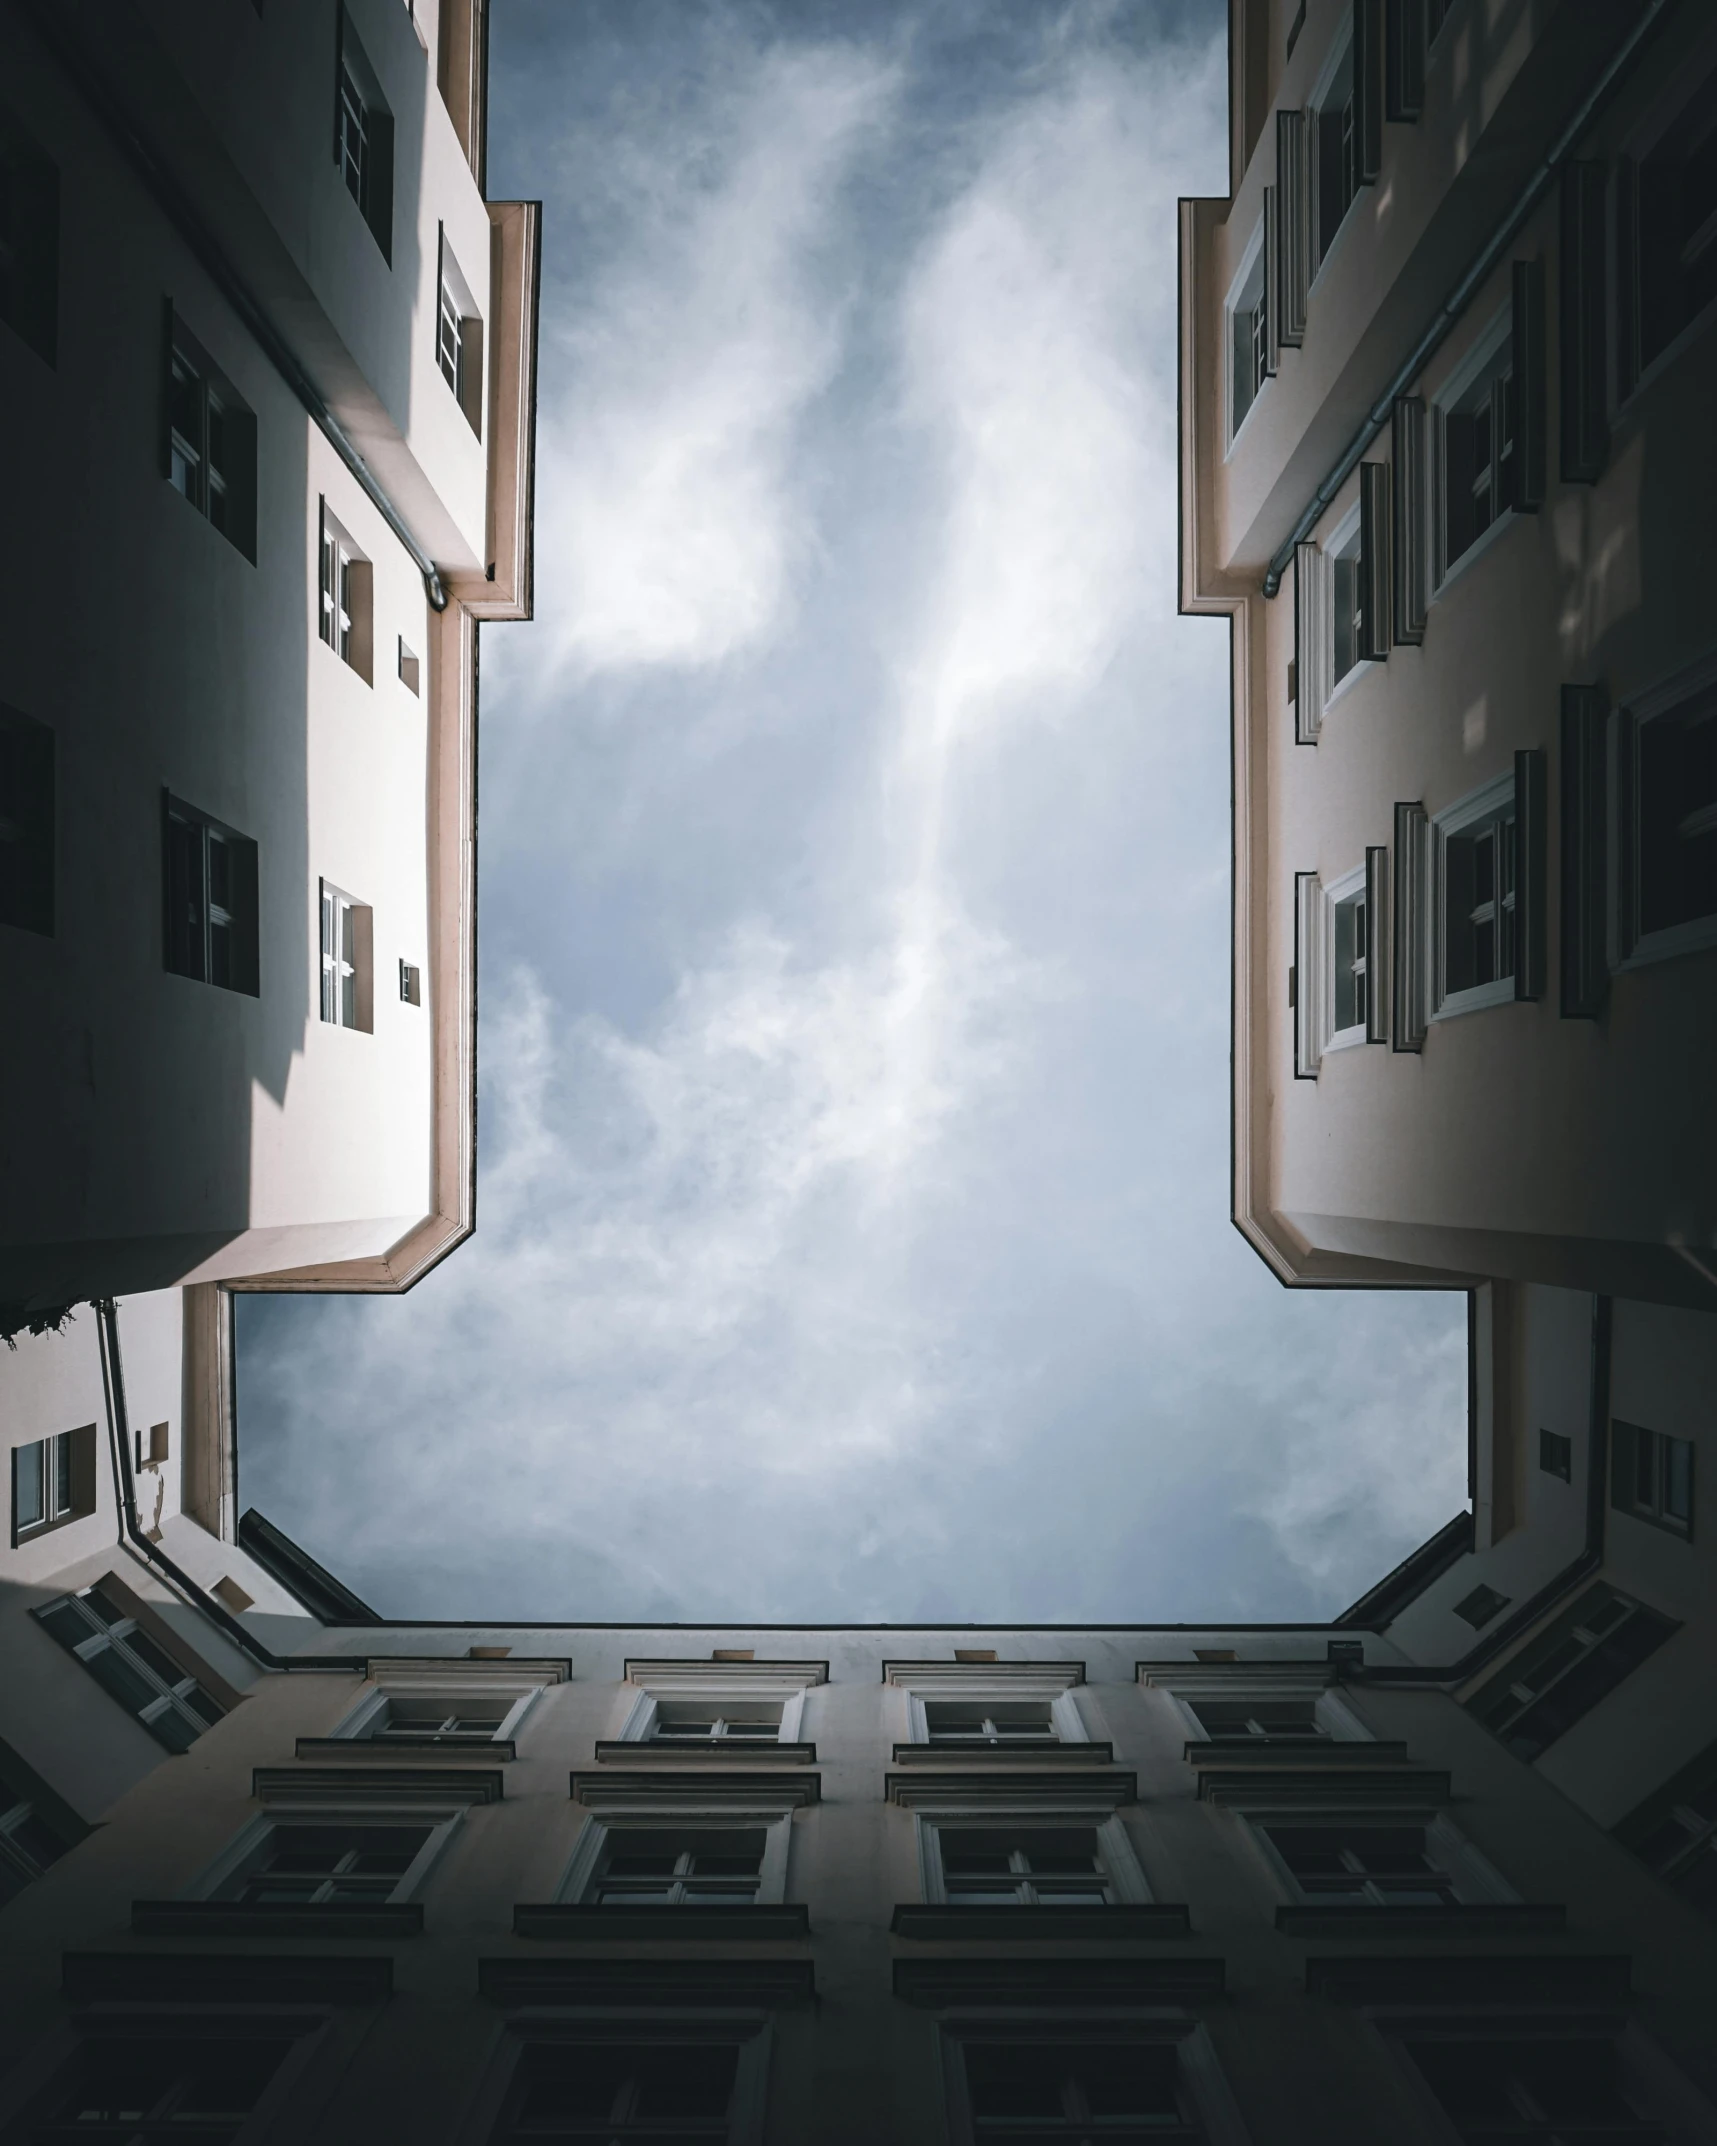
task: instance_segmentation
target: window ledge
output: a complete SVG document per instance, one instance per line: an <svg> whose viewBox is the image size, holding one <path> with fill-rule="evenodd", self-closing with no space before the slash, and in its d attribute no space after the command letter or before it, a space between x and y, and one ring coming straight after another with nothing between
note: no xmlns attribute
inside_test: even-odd
<svg viewBox="0 0 1717 2146"><path fill-rule="evenodd" d="M396 1938L420 1935L424 1926L421 1902L332 1901L321 1903L257 1903L230 1901L133 1901L131 1923L134 1934L153 1937L309 1937Z"/></svg>
<svg viewBox="0 0 1717 2146"><path fill-rule="evenodd" d="M295 1742L295 1756L300 1759L329 1759L371 1765L430 1765L444 1767L463 1759L486 1765L514 1760L517 1747L512 1739L465 1743L407 1744L363 1738L298 1737Z"/></svg>
<svg viewBox="0 0 1717 2146"><path fill-rule="evenodd" d="M1381 660L1373 658L1358 658L1332 685L1325 699L1320 725L1331 709L1350 694L1364 677L1385 667Z"/></svg>
<svg viewBox="0 0 1717 2146"><path fill-rule="evenodd" d="M1113 1763L1113 1746L1108 1742L1068 1741L1059 1743L990 1745L945 1743L896 1743L893 1747L893 1763L899 1767L971 1763L983 1766L1044 1765L1057 1768L1072 1766L1107 1766Z"/></svg>
<svg viewBox="0 0 1717 2146"><path fill-rule="evenodd" d="M1430 600L1432 606L1442 599L1454 586L1501 538L1504 533L1527 518L1513 507L1505 507L1483 532L1443 569L1431 593Z"/></svg>
<svg viewBox="0 0 1717 2146"><path fill-rule="evenodd" d="M1522 1003L1516 999L1513 976L1446 995L1429 1017L1432 1023L1448 1020L1506 1005Z"/></svg>
<svg viewBox="0 0 1717 2146"><path fill-rule="evenodd" d="M1717 915L1691 919L1684 923L1640 935L1624 958L1615 964L1616 973L1625 973L1717 947Z"/></svg>
<svg viewBox="0 0 1717 2146"><path fill-rule="evenodd" d="M593 1753L598 1764L712 1767L730 1769L747 1761L766 1766L812 1766L818 1762L815 1743L760 1743L753 1745L740 1741L715 1740L705 1745L687 1745L646 1741L605 1740L596 1743Z"/></svg>
<svg viewBox="0 0 1717 2146"><path fill-rule="evenodd" d="M1316 1767L1343 1770L1400 1766L1408 1756L1405 1741L1338 1740L1333 1738L1283 1739L1254 1745L1190 1740L1183 1746L1185 1759L1196 1768L1269 1769Z"/></svg>
<svg viewBox="0 0 1717 2146"><path fill-rule="evenodd" d="M1248 1767L1220 1768L1214 1764L1199 1770L1197 1792L1199 1800L1237 1807L1274 1810L1302 1807L1328 1807L1333 1801L1366 1808L1433 1810L1450 1802L1450 1775L1446 1770L1412 1767L1361 1767L1346 1771L1326 1766L1302 1769L1291 1760L1278 1759L1274 1768L1259 1764Z"/></svg>
<svg viewBox="0 0 1717 2146"><path fill-rule="evenodd" d="M1481 1935L1548 1934L1560 1932L1565 1928L1565 1908L1561 1905L1470 1903L1415 1907L1336 1904L1283 1904L1276 1909L1276 1928L1285 1934L1315 1938L1346 1938L1358 1935L1416 1937L1426 1934Z"/></svg>
<svg viewBox="0 0 1717 2146"><path fill-rule="evenodd" d="M624 1941L659 1939L679 1945L701 1939L766 1941L803 1939L809 1935L808 1908L803 1904L735 1903L718 1906L680 1905L633 1906L583 1903L519 1903L514 1906L513 1933L525 1939Z"/></svg>
<svg viewBox="0 0 1717 2146"><path fill-rule="evenodd" d="M1035 1906L963 1906L955 1904L904 1904L895 1906L890 1928L894 1936L922 1941L995 1939L1098 1940L1178 1939L1191 1934L1189 1910L1183 1903L1108 1903L1094 1908Z"/></svg>

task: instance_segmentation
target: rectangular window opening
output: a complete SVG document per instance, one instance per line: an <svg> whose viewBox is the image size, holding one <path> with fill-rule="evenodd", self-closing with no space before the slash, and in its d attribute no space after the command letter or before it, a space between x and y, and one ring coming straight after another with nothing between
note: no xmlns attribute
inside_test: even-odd
<svg viewBox="0 0 1717 2146"><path fill-rule="evenodd" d="M195 511L202 515L253 565L256 560L256 503L257 435L255 417L169 304L167 311L167 373L163 461L168 481Z"/></svg>
<svg viewBox="0 0 1717 2146"><path fill-rule="evenodd" d="M251 996L259 996L258 856L256 843L169 794L164 796L165 968L171 973Z"/></svg>
<svg viewBox="0 0 1717 2146"><path fill-rule="evenodd" d="M320 883L320 1012L322 1022L368 1033L373 1031L373 910L325 880Z"/></svg>
<svg viewBox="0 0 1717 2146"><path fill-rule="evenodd" d="M347 10L342 6L338 18L333 154L342 184L369 229L386 262L392 262L394 124L379 83Z"/></svg>

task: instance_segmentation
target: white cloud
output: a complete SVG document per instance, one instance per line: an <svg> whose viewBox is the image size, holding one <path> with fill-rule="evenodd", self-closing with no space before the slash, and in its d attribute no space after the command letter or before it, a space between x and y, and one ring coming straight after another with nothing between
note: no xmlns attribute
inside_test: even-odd
<svg viewBox="0 0 1717 2146"><path fill-rule="evenodd" d="M686 123L605 147L605 190L626 243L608 268L564 295L551 323L553 396L542 412L539 554L549 567L538 583L559 653L581 671L710 664L755 646L778 628L789 601L793 566L809 539L788 468L796 429L808 404L830 380L841 351L841 304L817 260L851 162L888 115L892 71L845 45L762 52L744 80Z"/></svg>

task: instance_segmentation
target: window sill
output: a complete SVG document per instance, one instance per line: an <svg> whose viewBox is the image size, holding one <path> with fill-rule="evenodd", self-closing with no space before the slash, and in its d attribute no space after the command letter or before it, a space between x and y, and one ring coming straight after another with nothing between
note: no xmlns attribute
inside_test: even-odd
<svg viewBox="0 0 1717 2146"><path fill-rule="evenodd" d="M771 1766L811 1766L817 1763L816 1745L808 1742L756 1744L718 1740L702 1745L616 1740L604 1740L593 1747L596 1763L656 1766L730 1767L747 1762Z"/></svg>
<svg viewBox="0 0 1717 2146"><path fill-rule="evenodd" d="M502 2007L671 2007L772 2010L812 2004L816 1995L813 1962L807 1957L698 1957L694 1958L553 1956L516 1954L478 1958L477 1991L482 1999Z"/></svg>
<svg viewBox="0 0 1717 2146"><path fill-rule="evenodd" d="M514 1760L517 1747L512 1739L468 1743L406 1744L361 1737L345 1738L298 1737L295 1744L295 1756L300 1759L330 1759L372 1765L425 1765L444 1766L464 1760L485 1765Z"/></svg>
<svg viewBox="0 0 1717 2146"><path fill-rule="evenodd" d="M1616 974L1647 967L1717 947L1717 915L1689 920L1682 924L1641 935L1626 956L1616 964Z"/></svg>
<svg viewBox="0 0 1717 2146"><path fill-rule="evenodd" d="M1190 1740L1184 1746L1185 1759L1196 1768L1278 1768L1282 1766L1345 1769L1400 1765L1407 1759L1406 1741L1337 1740L1332 1738L1280 1739L1245 1744Z"/></svg>
<svg viewBox="0 0 1717 2146"><path fill-rule="evenodd" d="M1285 1934L1313 1938L1349 1938L1362 1933L1369 1937L1416 1937L1423 1934L1482 1935L1554 1934L1565 1928L1565 1908L1560 1905L1461 1903L1423 1907L1319 1904L1278 1905L1275 1918L1276 1928Z"/></svg>
<svg viewBox="0 0 1717 2146"><path fill-rule="evenodd" d="M975 1762L982 1766L1040 1764L1058 1768L1069 1766L1107 1766L1113 1764L1113 1748L1109 1742L1071 1741L1040 1746L897 1743L893 1746L893 1763L898 1766L924 1766Z"/></svg>
<svg viewBox="0 0 1717 2146"><path fill-rule="evenodd" d="M1432 1024L1505 1005L1516 1005L1514 978L1510 976L1489 983L1446 995L1429 1017Z"/></svg>
<svg viewBox="0 0 1717 2146"><path fill-rule="evenodd" d="M1612 1501L1612 1510L1621 1516L1630 1518L1653 1529L1658 1534L1689 1546L1692 1539L1690 1526L1627 1505L1617 1504Z"/></svg>
<svg viewBox="0 0 1717 2146"><path fill-rule="evenodd" d="M419 1902L332 1901L321 1903L256 1903L232 1901L141 1901L133 1902L131 1924L134 1934L153 1937L296 1937L401 1938L422 1934L424 1906Z"/></svg>
<svg viewBox="0 0 1717 2146"><path fill-rule="evenodd" d="M896 1937L922 1941L990 1939L1099 1940L1179 1939L1191 1934L1188 1907L1179 1903L1107 1903L1091 1908L1036 1906L962 1906L955 1904L904 1904L895 1907L890 1927Z"/></svg>
<svg viewBox="0 0 1717 2146"><path fill-rule="evenodd" d="M1223 460L1225 465L1230 462L1240 447L1249 424L1264 401L1266 392L1275 375L1267 373L1239 425L1229 432Z"/></svg>
<svg viewBox="0 0 1717 2146"><path fill-rule="evenodd" d="M1378 659L1359 658L1333 683L1324 703L1320 726L1333 708L1349 694L1364 677L1385 667Z"/></svg>
<svg viewBox="0 0 1717 2146"><path fill-rule="evenodd" d="M1336 1032L1322 1043L1319 1053L1320 1060L1330 1053L1364 1045L1370 1040L1362 1023Z"/></svg>
<svg viewBox="0 0 1717 2146"><path fill-rule="evenodd" d="M11 1536L11 1547L20 1548L82 1520L95 1516L96 1507L90 1507L61 1514L51 1519L14 1529Z"/></svg>
<svg viewBox="0 0 1717 2146"><path fill-rule="evenodd" d="M1524 518L1514 508L1507 508L1453 561L1444 567L1431 593L1430 602L1434 606L1502 536Z"/></svg>
<svg viewBox="0 0 1717 2146"><path fill-rule="evenodd" d="M808 1908L802 1903L735 1903L718 1906L667 1905L639 1906L581 1903L516 1903L514 1910L514 1935L528 1939L614 1941L662 1940L679 1945L701 1939L766 1941L803 1939L809 1935Z"/></svg>

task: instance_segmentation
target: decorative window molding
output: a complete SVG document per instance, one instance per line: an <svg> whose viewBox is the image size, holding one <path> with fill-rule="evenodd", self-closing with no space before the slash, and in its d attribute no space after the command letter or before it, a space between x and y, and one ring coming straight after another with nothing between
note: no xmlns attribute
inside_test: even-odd
<svg viewBox="0 0 1717 2146"><path fill-rule="evenodd" d="M822 1663L636 1662L627 1664L627 1682L637 1693L619 1733L619 1745L653 1745L664 1753L717 1759L729 1763L750 1755L769 1757L801 1743L805 1693L828 1679Z"/></svg>
<svg viewBox="0 0 1717 2146"><path fill-rule="evenodd" d="M678 1772L645 1768L628 1772L572 1773L569 1786L573 1798L592 1814L647 1812L654 1818L701 1817L713 1812L755 1815L777 1807L804 1808L820 1801L820 1775L813 1770L755 1768L751 1770Z"/></svg>
<svg viewBox="0 0 1717 2146"><path fill-rule="evenodd" d="M11 1542L14 1547L95 1513L97 1506L96 1475L96 1427L93 1423L15 1446L11 1450Z"/></svg>
<svg viewBox="0 0 1717 2146"><path fill-rule="evenodd" d="M1577 2110L1581 2140L1631 2142L1647 2139L1683 2146L1710 2136L1710 2110L1636 2026L1599 2013L1519 2008L1518 2003L1485 2017L1443 2010L1413 2017L1378 2018L1377 2027L1432 2123L1451 2140L1476 2140L1497 2136L1489 2117L1470 2111L1502 2111L1511 2139L1554 2141L1563 2135L1571 2110Z"/></svg>
<svg viewBox="0 0 1717 2146"><path fill-rule="evenodd" d="M1230 453L1276 364L1276 342L1271 330L1266 264L1267 203L1266 218L1256 226L1224 302L1224 322L1226 437Z"/></svg>
<svg viewBox="0 0 1717 2146"><path fill-rule="evenodd" d="M1397 396L1391 410L1391 554L1394 642L1404 645L1422 645L1429 606L1430 508L1427 475L1427 422L1424 402L1416 396Z"/></svg>
<svg viewBox="0 0 1717 2146"><path fill-rule="evenodd" d="M511 2018L459 2138L459 2146L519 2146L538 2138L575 2080L581 2097L599 2080L607 2101L595 2114L602 2128L591 2135L620 2146L623 2142L685 2136L718 2146L762 2146L772 2031L766 2015L721 2008L714 1992L700 1998L687 1991L673 2010L626 2013L584 1997L581 2009Z"/></svg>
<svg viewBox="0 0 1717 2146"><path fill-rule="evenodd" d="M162 793L164 966L168 972L253 997L260 995L259 956L259 865L257 844L166 791Z"/></svg>
<svg viewBox="0 0 1717 2146"><path fill-rule="evenodd" d="M1515 775L1512 769L1436 815L1429 822L1426 864L1429 877L1424 912L1431 931L1425 971L1431 994L1425 1018L1433 1023L1515 1000L1521 884Z"/></svg>
<svg viewBox="0 0 1717 2146"><path fill-rule="evenodd" d="M1083 1663L941 1664L886 1663L884 1681L907 1695L907 1743L896 1747L897 1763L908 1746L941 1756L978 1755L1004 1760L1043 1756L1076 1746L1108 1753L1108 1746L1093 1747L1073 1691L1085 1676Z"/></svg>
<svg viewBox="0 0 1717 2146"><path fill-rule="evenodd" d="M1082 2019L1061 2007L1030 2013L951 2012L939 2025L951 2146L987 2146L1016 2136L1023 2107L1041 2113L1031 2135L1039 2139L1092 2137L1092 2120L1127 2137L1206 2142L1206 2146L1247 2146L1249 2136L1205 2031L1191 2016L1160 2010L1149 2013L1110 2010Z"/></svg>
<svg viewBox="0 0 1717 2146"><path fill-rule="evenodd" d="M1311 229L1307 115L1301 110L1276 113L1277 180L1275 190L1277 286L1274 338L1280 347L1299 348L1304 341L1311 277Z"/></svg>
<svg viewBox="0 0 1717 2146"><path fill-rule="evenodd" d="M1276 1814L1253 1806L1243 1816L1280 1902L1289 1908L1342 1908L1379 1913L1395 1909L1519 1904L1519 1896L1441 1810L1413 1811L1389 1806L1369 1811L1348 1803L1323 1812L1301 1806Z"/></svg>
<svg viewBox="0 0 1717 2146"><path fill-rule="evenodd" d="M1572 160L1563 166L1560 184L1559 268L1560 434L1559 472L1562 482L1592 483L1603 473L1609 446L1606 352L1608 317L1606 202L1607 172L1603 161Z"/></svg>
<svg viewBox="0 0 1717 2146"><path fill-rule="evenodd" d="M1606 746L1607 700L1601 686L1563 686L1560 711L1561 817L1560 1013L1562 1019L1592 1019L1600 1012L1608 989L1607 934Z"/></svg>
<svg viewBox="0 0 1717 2146"><path fill-rule="evenodd" d="M1430 996L1429 979L1430 922L1427 907L1431 847L1430 826L1422 803L1398 802L1394 808L1394 827L1391 920L1391 1049L1400 1052L1417 1052L1423 1048Z"/></svg>
<svg viewBox="0 0 1717 2146"><path fill-rule="evenodd" d="M0 924L52 937L55 930L56 892L56 737L52 728L0 702Z"/></svg>
<svg viewBox="0 0 1717 2146"><path fill-rule="evenodd" d="M257 1769L252 1788L264 1808L182 1892L182 1902L232 1903L261 1909L339 1905L395 1906L415 1901L469 1809L496 1800L500 1775L398 1772L384 1776L365 1769Z"/></svg>
<svg viewBox="0 0 1717 2146"><path fill-rule="evenodd" d="M1619 405L1661 373L1704 331L1717 307L1717 252L1711 236L1717 201L1713 194L1711 120L1717 89L1717 51L1709 37L1689 55L1616 162L1614 204L1614 257L1617 276L1615 394Z"/></svg>
<svg viewBox="0 0 1717 2146"><path fill-rule="evenodd" d="M1140 1685L1165 1692L1176 1708L1189 1741L1252 1748L1296 1748L1311 1743L1371 1744L1373 1736L1331 1685L1329 1673L1320 1664L1243 1664L1232 1665L1139 1667Z"/></svg>
<svg viewBox="0 0 1717 2146"><path fill-rule="evenodd" d="M1610 715L1607 727L1607 820L1610 911L1609 960L1616 969L1628 969L1717 946L1717 654L1713 654Z"/></svg>
<svg viewBox="0 0 1717 2146"><path fill-rule="evenodd" d="M570 1861L552 1897L558 1903L636 1907L706 1901L711 1905L779 1905L785 1901L795 1799L763 1790L747 1808L724 1807L712 1812L696 1797L695 1784L686 1783L675 1801L643 1813L632 1809L591 1816L578 1837Z"/></svg>
<svg viewBox="0 0 1717 2146"><path fill-rule="evenodd" d="M929 1906L1086 1908L1095 1913L1103 1907L1151 1903L1152 1896L1122 1820L1106 1807L1063 1794L1056 1804L1010 1814L992 1809L972 1810L945 1802L917 1812L921 1897Z"/></svg>
<svg viewBox="0 0 1717 2146"><path fill-rule="evenodd" d="M1433 596L1438 596L1477 560L1510 524L1517 502L1516 484L1518 416L1511 302L1479 334L1429 404L1432 453Z"/></svg>
<svg viewBox="0 0 1717 2146"><path fill-rule="evenodd" d="M388 1763L419 1750L444 1759L464 1751L488 1759L512 1757L521 1724L544 1690L565 1681L564 1665L508 1660L494 1663L373 1661L368 1665L372 1683L328 1738L298 1738L298 1755L369 1757Z"/></svg>

